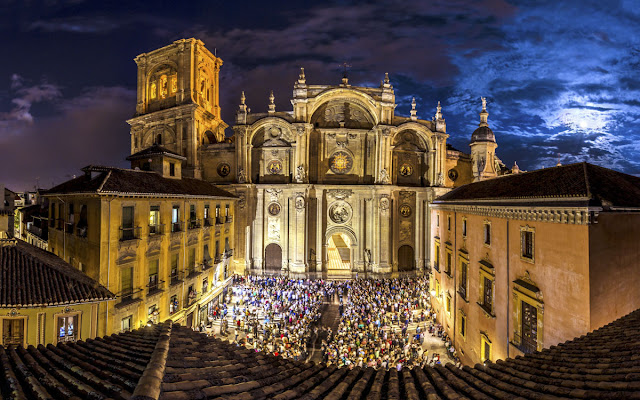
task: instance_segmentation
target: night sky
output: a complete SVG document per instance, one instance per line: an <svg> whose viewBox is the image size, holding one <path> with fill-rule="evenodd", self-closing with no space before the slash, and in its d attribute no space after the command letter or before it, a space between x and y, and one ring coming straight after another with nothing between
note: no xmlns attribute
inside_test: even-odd
<svg viewBox="0 0 640 400"><path fill-rule="evenodd" d="M342 62L351 63L350 84L376 87L387 71L396 92L397 114L409 116L411 97L416 96L418 116L428 120L434 115L437 102L441 101L451 145L468 153L468 140L479 122L480 96L488 97L489 122L498 139L497 155L510 167L516 159L520 168L528 170L584 160L632 174L640 174L640 0L512 1L499 0L393 1L362 2L348 1L212 1L188 2L152 1L136 2L64 0L56 1L2 0L0 9L0 181L15 190L32 190L37 183L45 188L68 179L89 163L123 166L130 147L127 120L135 112L136 55L156 49L180 38L197 37L223 59L220 94L224 121L232 125L241 90L246 90L247 102L254 112L266 112L269 90L274 91L278 111L291 110L290 96L301 65L309 84L339 84Z"/></svg>

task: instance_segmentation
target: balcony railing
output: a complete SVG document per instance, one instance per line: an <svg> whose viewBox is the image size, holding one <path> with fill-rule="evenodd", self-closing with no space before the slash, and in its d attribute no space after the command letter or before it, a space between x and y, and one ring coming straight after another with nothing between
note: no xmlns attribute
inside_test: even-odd
<svg viewBox="0 0 640 400"><path fill-rule="evenodd" d="M142 289L132 288L125 290L121 291L117 296L121 301L115 306L123 306L142 300L137 297L142 291Z"/></svg>
<svg viewBox="0 0 640 400"><path fill-rule="evenodd" d="M131 240L140 239L140 227L120 227L120 241L126 241Z"/></svg>
<svg viewBox="0 0 640 400"><path fill-rule="evenodd" d="M65 232L72 234L73 234L75 225L74 222L66 222L65 225Z"/></svg>
<svg viewBox="0 0 640 400"><path fill-rule="evenodd" d="M459 286L458 288L458 292L463 299L466 300L467 300L467 288L464 286Z"/></svg>
<svg viewBox="0 0 640 400"><path fill-rule="evenodd" d="M150 282L146 285L147 289L147 295L149 296L157 293L162 291L162 284L165 282L162 280L158 280L156 276L156 279L152 281L150 279Z"/></svg>
<svg viewBox="0 0 640 400"><path fill-rule="evenodd" d="M203 225L206 227L212 226L213 225L213 221L211 217L208 217L203 219Z"/></svg>
<svg viewBox="0 0 640 400"><path fill-rule="evenodd" d="M179 222L172 222L171 225L171 232L174 233L183 231L183 226L182 222L178 221Z"/></svg>
<svg viewBox="0 0 640 400"><path fill-rule="evenodd" d="M225 217L225 221L226 223L230 223L233 222L233 216L230 215Z"/></svg>
<svg viewBox="0 0 640 400"><path fill-rule="evenodd" d="M199 274L202 270L202 268L197 268L194 264L194 266L189 267L186 272L187 274L187 279L189 279Z"/></svg>
<svg viewBox="0 0 640 400"><path fill-rule="evenodd" d="M523 341L521 335L517 334L514 333L514 340L512 344L525 354L532 353L537 351L537 342Z"/></svg>
<svg viewBox="0 0 640 400"><path fill-rule="evenodd" d="M201 227L201 223L200 220L196 219L190 219L188 222L188 229L197 229Z"/></svg>
<svg viewBox="0 0 640 400"><path fill-rule="evenodd" d="M215 220L216 225L222 225L224 222L224 217L220 216L218 217L216 217L216 222Z"/></svg>
<svg viewBox="0 0 640 400"><path fill-rule="evenodd" d="M149 236L160 235L162 235L164 232L164 224L156 224L154 225L149 225Z"/></svg>
<svg viewBox="0 0 640 400"><path fill-rule="evenodd" d="M170 285L174 285L182 282L181 276L182 277L181 273L178 270L170 275Z"/></svg>
<svg viewBox="0 0 640 400"><path fill-rule="evenodd" d="M79 237L85 238L87 237L88 227L86 223L82 224L79 223L76 227L76 235Z"/></svg>
<svg viewBox="0 0 640 400"><path fill-rule="evenodd" d="M233 251L235 250L231 249L229 249L224 252L224 256L225 260L227 258L231 258L233 255Z"/></svg>

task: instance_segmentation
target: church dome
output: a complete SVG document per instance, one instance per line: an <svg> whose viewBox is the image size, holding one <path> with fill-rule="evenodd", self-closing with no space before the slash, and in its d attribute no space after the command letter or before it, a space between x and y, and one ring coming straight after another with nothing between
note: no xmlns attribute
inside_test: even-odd
<svg viewBox="0 0 640 400"><path fill-rule="evenodd" d="M471 139L471 143L478 142L496 142L494 134L492 130L487 126L479 126L473 133Z"/></svg>

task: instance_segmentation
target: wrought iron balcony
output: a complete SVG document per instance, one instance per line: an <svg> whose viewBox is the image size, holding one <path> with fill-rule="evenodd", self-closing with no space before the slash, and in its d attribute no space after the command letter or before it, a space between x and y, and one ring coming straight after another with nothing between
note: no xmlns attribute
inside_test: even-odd
<svg viewBox="0 0 640 400"><path fill-rule="evenodd" d="M183 226L182 222L178 221L179 222L173 222L171 225L171 232L174 233L183 231Z"/></svg>
<svg viewBox="0 0 640 400"><path fill-rule="evenodd" d="M190 219L188 222L188 229L197 229L201 227L201 223L200 220L196 219Z"/></svg>
<svg viewBox="0 0 640 400"><path fill-rule="evenodd" d="M119 237L120 241L124 241L140 239L140 227L120 227L120 233Z"/></svg>
<svg viewBox="0 0 640 400"><path fill-rule="evenodd" d="M162 235L164 232L164 224L156 224L154 225L149 225L149 236L160 235Z"/></svg>
<svg viewBox="0 0 640 400"><path fill-rule="evenodd" d="M533 353L537 351L537 344L536 342L524 341L522 340L522 336L520 334L514 333L514 339L512 342L512 344L525 354Z"/></svg>

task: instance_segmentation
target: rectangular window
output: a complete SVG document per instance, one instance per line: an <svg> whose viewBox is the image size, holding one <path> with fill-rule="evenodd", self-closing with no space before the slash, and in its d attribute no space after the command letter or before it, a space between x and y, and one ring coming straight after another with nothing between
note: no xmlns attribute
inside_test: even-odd
<svg viewBox="0 0 640 400"><path fill-rule="evenodd" d="M57 228L59 229L63 229L64 208L64 204L60 203L58 205L58 221Z"/></svg>
<svg viewBox="0 0 640 400"><path fill-rule="evenodd" d="M204 209L204 215L205 225L210 225L209 216L210 218L210 208L209 204L205 204Z"/></svg>
<svg viewBox="0 0 640 400"><path fill-rule="evenodd" d="M208 279L206 276L203 280L202 287L202 293L206 293L208 290Z"/></svg>
<svg viewBox="0 0 640 400"><path fill-rule="evenodd" d="M62 316L57 318L57 322L58 342L76 342L78 337L77 332L77 314L72 316Z"/></svg>
<svg viewBox="0 0 640 400"><path fill-rule="evenodd" d="M483 362L491 359L491 346L487 341L483 341Z"/></svg>
<svg viewBox="0 0 640 400"><path fill-rule="evenodd" d="M121 331L124 332L130 331L132 328L132 322L133 316L131 315L126 317L121 320Z"/></svg>
<svg viewBox="0 0 640 400"><path fill-rule="evenodd" d="M121 236L121 240L130 240L134 238L134 206L123 206L122 209L122 213Z"/></svg>
<svg viewBox="0 0 640 400"><path fill-rule="evenodd" d="M179 309L178 297L177 295L173 295L170 300L169 309L170 314L172 314L178 311Z"/></svg>
<svg viewBox="0 0 640 400"><path fill-rule="evenodd" d="M449 216L447 216L447 230L450 231L451 229L451 217Z"/></svg>
<svg viewBox="0 0 640 400"><path fill-rule="evenodd" d="M172 224L171 231L173 232L177 232L181 231L179 214L180 208L179 206L175 205L172 209L172 221L171 219Z"/></svg>
<svg viewBox="0 0 640 400"><path fill-rule="evenodd" d="M460 273L459 292L463 299L467 300L467 283L468 263L465 261L461 261L460 266Z"/></svg>
<svg viewBox="0 0 640 400"><path fill-rule="evenodd" d="M171 284L172 284L176 283L179 279L179 256L177 253L171 255Z"/></svg>
<svg viewBox="0 0 640 400"><path fill-rule="evenodd" d="M225 206L225 217L228 217L229 216L229 212L230 206L231 205L227 204Z"/></svg>
<svg viewBox="0 0 640 400"><path fill-rule="evenodd" d="M191 274L195 272L195 249L193 248L189 250L188 266L188 270L189 274Z"/></svg>
<svg viewBox="0 0 640 400"><path fill-rule="evenodd" d="M215 215L216 219L216 223L218 224L222 223L222 219L220 213L220 205L216 205Z"/></svg>
<svg viewBox="0 0 640 400"><path fill-rule="evenodd" d="M522 315L521 328L521 350L526 353L537 351L537 311L536 307L524 301L521 301L521 311Z"/></svg>
<svg viewBox="0 0 640 400"><path fill-rule="evenodd" d="M435 260L434 267L439 273L440 269L440 246L441 245L437 244L435 246Z"/></svg>
<svg viewBox="0 0 640 400"><path fill-rule="evenodd" d="M159 266L159 260L153 260L149 261L149 276L148 289L149 293L153 292L159 288L158 276Z"/></svg>
<svg viewBox="0 0 640 400"><path fill-rule="evenodd" d="M522 257L528 259L533 260L534 254L534 232L529 230L522 230L521 233L521 239Z"/></svg>
<svg viewBox="0 0 640 400"><path fill-rule="evenodd" d="M449 315L450 317L451 311L451 297L448 293L446 296L446 304L445 302L446 307L446 311Z"/></svg>
<svg viewBox="0 0 640 400"><path fill-rule="evenodd" d="M73 203L69 203L68 208L68 217L67 222L72 225L74 224L74 218L75 220L74 213L74 205Z"/></svg>
<svg viewBox="0 0 640 400"><path fill-rule="evenodd" d="M489 245L491 244L491 225L488 223L484 223L484 244Z"/></svg>
<svg viewBox="0 0 640 400"><path fill-rule="evenodd" d="M462 224L462 236L465 237L467 236L467 220L464 218L463 217Z"/></svg>
<svg viewBox="0 0 640 400"><path fill-rule="evenodd" d="M445 273L451 276L451 272L452 256L451 252L446 251L446 266Z"/></svg>
<svg viewBox="0 0 640 400"><path fill-rule="evenodd" d="M49 226L53 228L55 225L56 216L55 215L55 203L52 202L50 206L49 219Z"/></svg>
<svg viewBox="0 0 640 400"><path fill-rule="evenodd" d="M192 229L200 227L199 226L197 219L196 209L196 205L192 204L190 205L189 216L189 229Z"/></svg>
<svg viewBox="0 0 640 400"><path fill-rule="evenodd" d="M466 317L463 315L461 315L460 320L460 332L461 336L465 337L466 335Z"/></svg>
<svg viewBox="0 0 640 400"><path fill-rule="evenodd" d="M152 235L161 233L160 228L160 207L158 206L151 206L150 208L149 225L149 234Z"/></svg>
<svg viewBox="0 0 640 400"><path fill-rule="evenodd" d="M440 227L440 215L438 214L436 214L436 226L439 227Z"/></svg>
<svg viewBox="0 0 640 400"><path fill-rule="evenodd" d="M488 311L491 315L492 311L492 303L493 299L492 295L493 289L492 291L493 281L486 277L483 277L484 282L483 285L483 305L486 311Z"/></svg>
<svg viewBox="0 0 640 400"><path fill-rule="evenodd" d="M2 336L3 344L4 346L15 345L24 345L25 325L25 318L17 318L13 319L9 318L5 318L1 320L3 324Z"/></svg>
<svg viewBox="0 0 640 400"><path fill-rule="evenodd" d="M171 176L175 176L175 163L170 163L169 166L169 175Z"/></svg>
<svg viewBox="0 0 640 400"><path fill-rule="evenodd" d="M219 241L216 241L215 244L215 252L214 256L215 260L216 263L220 262L220 246Z"/></svg>
<svg viewBox="0 0 640 400"><path fill-rule="evenodd" d="M121 269L121 300L124 301L131 300L133 295L133 267L127 267Z"/></svg>

